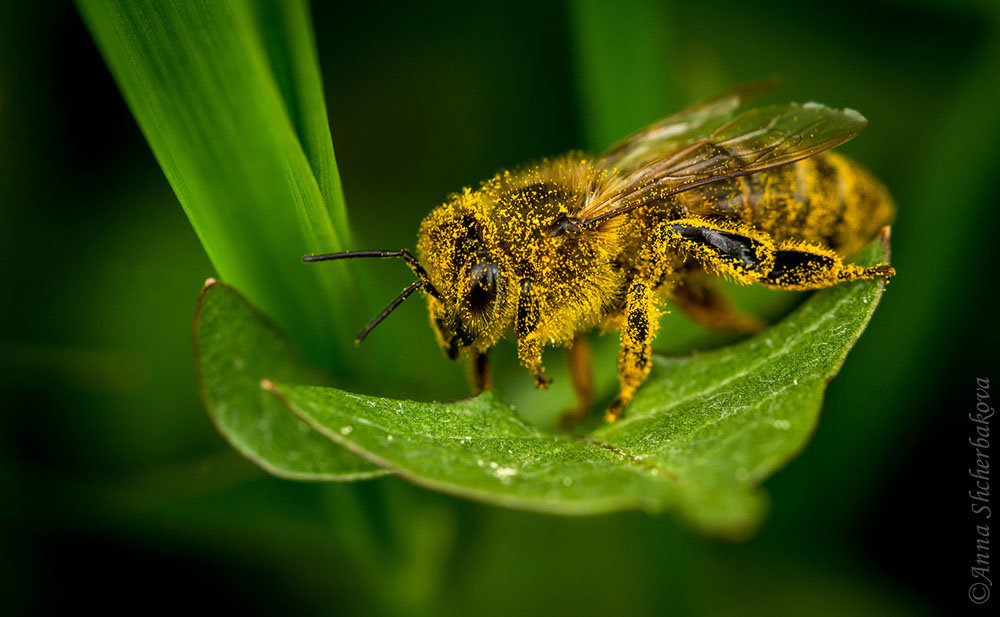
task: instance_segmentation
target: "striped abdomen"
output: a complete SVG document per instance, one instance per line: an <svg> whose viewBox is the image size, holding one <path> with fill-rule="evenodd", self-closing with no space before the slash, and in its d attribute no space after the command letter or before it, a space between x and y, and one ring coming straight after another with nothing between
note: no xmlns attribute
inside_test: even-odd
<svg viewBox="0 0 1000 617"><path fill-rule="evenodd" d="M894 206L884 186L859 165L836 153L823 153L794 164L710 185L677 196L681 205L691 214L713 218L736 220L770 234L776 241L793 239L822 244L848 257L861 249L893 217Z"/></svg>

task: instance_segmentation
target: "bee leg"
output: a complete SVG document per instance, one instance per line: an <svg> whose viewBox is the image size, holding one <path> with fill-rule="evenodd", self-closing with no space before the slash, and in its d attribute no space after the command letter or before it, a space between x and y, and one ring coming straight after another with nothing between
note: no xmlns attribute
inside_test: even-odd
<svg viewBox="0 0 1000 617"><path fill-rule="evenodd" d="M703 270L698 269L687 273L681 277L671 296L671 300L689 317L707 329L743 333L751 333L761 331L765 325L762 320L733 306L721 291L709 279Z"/></svg>
<svg viewBox="0 0 1000 617"><path fill-rule="evenodd" d="M488 353L487 352L477 353L473 356L471 364L472 373L473 393L478 394L492 387L492 381L491 368L489 360Z"/></svg>
<svg viewBox="0 0 1000 617"><path fill-rule="evenodd" d="M865 267L844 263L839 255L826 248L799 242L787 242L778 245L774 258L774 265L768 273L761 278L760 283L768 287L782 289L803 290L824 288L841 282L862 279L888 279L895 274L895 270L888 264L881 264L871 267Z"/></svg>
<svg viewBox="0 0 1000 617"><path fill-rule="evenodd" d="M567 426L577 423L586 417L591 405L593 397L593 382L591 368L591 354L589 344L585 336L577 334L568 350L567 356L569 372L576 396L576 406L560 415L560 425Z"/></svg>
<svg viewBox="0 0 1000 617"><path fill-rule="evenodd" d="M702 219L692 218L664 223L661 228L667 240L667 247L681 250L708 270L743 284L757 284L779 289L800 290L817 289L830 286L840 282L859 279L890 278L895 272L887 263L868 268L844 263L835 251L805 242L789 241L776 244L768 235L742 225L723 224Z"/></svg>
<svg viewBox="0 0 1000 617"><path fill-rule="evenodd" d="M774 262L775 246L770 236L742 225L724 224L695 217L687 219L663 222L657 230L664 238L666 252L679 252L699 264L708 272L729 278L741 284L751 284L759 282L763 274L771 270Z"/></svg>
<svg viewBox="0 0 1000 617"><path fill-rule="evenodd" d="M606 413L606 420L613 422L622 416L625 406L632 398L636 390L645 380L650 372L652 345L659 322L659 315L653 286L639 280L633 280L628 291L624 324L621 331L621 349L619 357L619 372L620 392Z"/></svg>
<svg viewBox="0 0 1000 617"><path fill-rule="evenodd" d="M540 318L537 299L532 290L531 281L525 280L521 282L518 299L517 314L515 326L515 332L517 337L518 355L521 362L533 375L536 388L547 389L551 381L545 377L541 356L542 345L537 331Z"/></svg>

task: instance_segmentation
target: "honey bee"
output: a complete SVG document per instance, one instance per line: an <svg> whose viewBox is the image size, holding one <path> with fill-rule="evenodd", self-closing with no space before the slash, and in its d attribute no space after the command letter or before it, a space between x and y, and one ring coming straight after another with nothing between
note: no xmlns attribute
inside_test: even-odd
<svg viewBox="0 0 1000 617"><path fill-rule="evenodd" d="M303 257L306 262L353 258L403 258L417 278L359 333L357 343L416 290L425 292L430 320L440 346L449 358L470 357L475 391L491 387L487 352L505 333L515 336L519 358L540 389L549 386L542 359L543 346L567 346L570 374L578 397L577 417L591 406L592 387L585 333L594 328L621 329L621 347L618 362L619 392L605 415L610 422L618 418L648 374L662 305L668 301L708 328L750 332L762 327L758 320L733 308L713 284L712 276L778 289L811 290L857 279L889 278L895 271L887 264L865 267L844 263L893 218L894 206L885 187L859 165L828 150L856 136L868 121L858 112L809 103L743 109L746 98L760 88L750 85L693 105L629 136L596 158L574 152L513 171L502 171L475 190L466 188L430 213L419 228L416 258L407 250L353 251Z"/></svg>

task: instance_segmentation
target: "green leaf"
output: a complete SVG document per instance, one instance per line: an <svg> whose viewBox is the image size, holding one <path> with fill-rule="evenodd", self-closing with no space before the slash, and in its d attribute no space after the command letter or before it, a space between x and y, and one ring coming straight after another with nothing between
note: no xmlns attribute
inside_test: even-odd
<svg viewBox="0 0 1000 617"><path fill-rule="evenodd" d="M128 0L78 0L79 8L136 119L218 273L279 322L312 359L331 364L351 335L343 317L344 303L337 300L351 284L343 267L305 268L298 259L305 253L346 248L346 212L332 147L307 5L303 0L235 2L136 2Z"/></svg>
<svg viewBox="0 0 1000 617"><path fill-rule="evenodd" d="M731 347L678 359L657 358L652 376L629 407L625 418L583 437L548 433L529 425L492 393L454 403L431 403L393 400L311 385L312 377L291 372L269 374L262 386L324 437L364 458L419 485L491 504L557 514L591 514L634 508L655 512L671 509L705 532L741 538L754 530L766 507L759 484L802 449L816 426L824 390L871 317L883 290L880 282L858 281L817 292L783 321L763 333ZM214 307L216 332L210 334L203 315L201 329L215 340L218 364L234 355L226 349L228 337L247 337L267 326L244 307L237 312L238 298L226 291L226 306ZM859 258L859 263L874 264L887 260L888 246L876 240ZM260 358L280 348L256 350ZM203 306L213 298L211 287Z"/></svg>
<svg viewBox="0 0 1000 617"><path fill-rule="evenodd" d="M202 292L195 321L194 334L196 366L203 403L220 432L238 451L270 473L290 479L347 481L379 476L387 473L317 434L260 388L261 378L292 379L324 383L323 376L298 358L288 340L269 319L257 311L229 286L209 280Z"/></svg>

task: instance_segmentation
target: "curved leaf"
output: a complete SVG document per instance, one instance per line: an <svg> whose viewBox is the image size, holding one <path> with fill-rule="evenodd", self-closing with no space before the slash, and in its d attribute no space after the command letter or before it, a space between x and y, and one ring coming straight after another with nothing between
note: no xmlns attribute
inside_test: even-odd
<svg viewBox="0 0 1000 617"><path fill-rule="evenodd" d="M261 379L266 377L324 382L322 375L299 359L288 340L269 319L255 309L230 287L209 279L202 291L195 320L194 335L196 366L202 400L210 416L223 436L242 454L272 474L289 479L347 481L379 476L387 473L317 434L259 388Z"/></svg>
<svg viewBox="0 0 1000 617"><path fill-rule="evenodd" d="M422 486L497 505L558 514L590 514L636 508L652 512L676 509L684 519L706 532L740 538L753 531L765 509L765 498L758 485L802 449L816 426L824 389L871 318L882 292L881 282L858 281L817 292L778 325L741 343L723 349L679 359L656 358L654 373L620 420L579 438L549 433L527 424L492 393L453 403L423 403L368 396L312 385L310 376L273 373L260 385L320 434L369 461ZM887 260L887 243L875 241L857 260L870 265ZM245 335L262 325L248 322L243 318L227 325Z"/></svg>

